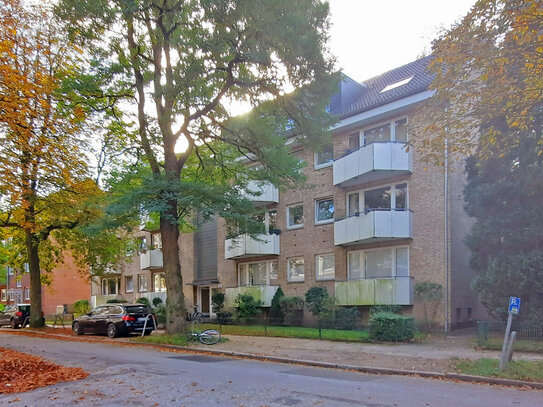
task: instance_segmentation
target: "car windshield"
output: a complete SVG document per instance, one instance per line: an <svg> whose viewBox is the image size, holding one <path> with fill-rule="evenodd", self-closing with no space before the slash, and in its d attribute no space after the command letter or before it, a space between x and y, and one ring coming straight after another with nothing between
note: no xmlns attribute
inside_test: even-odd
<svg viewBox="0 0 543 407"><path fill-rule="evenodd" d="M127 313L132 314L145 314L149 313L149 310L147 306L143 305L139 306L126 306L126 309Z"/></svg>
<svg viewBox="0 0 543 407"><path fill-rule="evenodd" d="M22 305L24 306L19 306L19 310L23 312L29 312L30 310L30 305Z"/></svg>

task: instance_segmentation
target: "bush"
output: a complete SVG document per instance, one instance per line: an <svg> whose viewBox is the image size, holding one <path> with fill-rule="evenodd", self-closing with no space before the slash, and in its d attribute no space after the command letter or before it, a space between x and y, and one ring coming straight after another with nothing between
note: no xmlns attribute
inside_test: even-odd
<svg viewBox="0 0 543 407"><path fill-rule="evenodd" d="M370 316L378 313L386 313L401 314L402 306L400 305L377 305L370 307L370 308L369 312Z"/></svg>
<svg viewBox="0 0 543 407"><path fill-rule="evenodd" d="M283 296L279 301L281 310L284 316L284 323L288 325L301 325L303 317L303 313L304 301L302 298L297 296L289 297Z"/></svg>
<svg viewBox="0 0 543 407"><path fill-rule="evenodd" d="M264 306L261 300L255 300L251 295L243 294L239 294L237 298L235 299L234 318L239 321L246 322L255 318L257 314L261 313L260 307Z"/></svg>
<svg viewBox="0 0 543 407"><path fill-rule="evenodd" d="M281 308L280 300L284 297L284 293L280 287L279 287L272 298L270 312L270 318L272 323L281 324L283 323L285 315Z"/></svg>
<svg viewBox="0 0 543 407"><path fill-rule="evenodd" d="M77 300L74 304L74 315L78 317L79 316L86 314L90 311L90 305L88 300Z"/></svg>
<svg viewBox="0 0 543 407"><path fill-rule="evenodd" d="M136 302L137 303L149 306L150 307L151 305L148 299L144 297L141 297L137 299Z"/></svg>
<svg viewBox="0 0 543 407"><path fill-rule="evenodd" d="M212 301L212 311L218 314L222 312L224 307L225 295L226 294L219 292L215 292L217 293L213 294L211 299Z"/></svg>
<svg viewBox="0 0 543 407"><path fill-rule="evenodd" d="M408 341L414 339L415 325L413 317L387 312L381 312L372 315L369 321L369 337L373 340L394 342L401 341Z"/></svg>
<svg viewBox="0 0 543 407"><path fill-rule="evenodd" d="M154 310L157 320L158 323L166 323L166 306L161 303L159 304L157 304Z"/></svg>
<svg viewBox="0 0 543 407"><path fill-rule="evenodd" d="M155 297L154 299L153 297L152 303L154 307L156 307L162 304L163 302L160 297Z"/></svg>
<svg viewBox="0 0 543 407"><path fill-rule="evenodd" d="M329 295L326 288L320 287L312 287L305 293L305 301L310 311L315 317L319 318L320 314L325 311L327 300Z"/></svg>
<svg viewBox="0 0 543 407"><path fill-rule="evenodd" d="M348 307L338 307L335 312L336 322L336 327L340 329L350 330L354 329L356 325L356 321L359 315L358 309L354 307L346 308Z"/></svg>

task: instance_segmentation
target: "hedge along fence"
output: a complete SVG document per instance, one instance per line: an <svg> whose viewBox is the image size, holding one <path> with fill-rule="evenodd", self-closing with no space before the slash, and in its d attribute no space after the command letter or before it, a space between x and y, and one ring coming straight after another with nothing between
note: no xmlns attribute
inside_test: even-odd
<svg viewBox="0 0 543 407"><path fill-rule="evenodd" d="M415 322L413 317L389 312L380 312L372 315L369 321L369 336L371 340L395 342L400 341L408 341L414 339L415 329Z"/></svg>

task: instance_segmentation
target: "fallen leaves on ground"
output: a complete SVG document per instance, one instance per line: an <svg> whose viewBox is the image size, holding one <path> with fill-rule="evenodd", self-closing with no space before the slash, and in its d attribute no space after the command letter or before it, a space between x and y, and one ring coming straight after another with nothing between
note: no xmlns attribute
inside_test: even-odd
<svg viewBox="0 0 543 407"><path fill-rule="evenodd" d="M62 382L79 380L87 377L89 373L80 368L72 367L67 367L55 364L43 358L10 350L0 347L0 394L17 393L29 391L37 388Z"/></svg>

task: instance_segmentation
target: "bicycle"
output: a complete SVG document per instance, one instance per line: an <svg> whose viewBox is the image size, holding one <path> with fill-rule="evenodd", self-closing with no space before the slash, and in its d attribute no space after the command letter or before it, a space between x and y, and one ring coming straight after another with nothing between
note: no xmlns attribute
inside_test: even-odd
<svg viewBox="0 0 543 407"><path fill-rule="evenodd" d="M196 304L194 307L193 305L194 310L191 314L187 312L186 319L186 321L191 322L195 322L199 325L201 325L203 321L203 315L198 309Z"/></svg>
<svg viewBox="0 0 543 407"><path fill-rule="evenodd" d="M202 344L208 345L212 345L220 341L221 337L221 333L214 329L208 329L201 331L194 331L194 325L195 321L190 321L191 330L189 332L187 329L187 340L190 341L198 339Z"/></svg>

